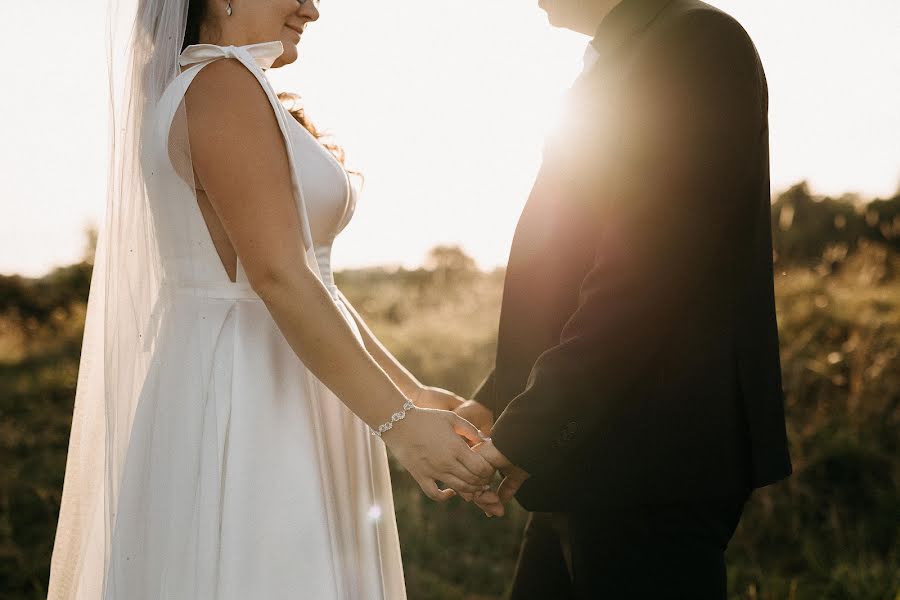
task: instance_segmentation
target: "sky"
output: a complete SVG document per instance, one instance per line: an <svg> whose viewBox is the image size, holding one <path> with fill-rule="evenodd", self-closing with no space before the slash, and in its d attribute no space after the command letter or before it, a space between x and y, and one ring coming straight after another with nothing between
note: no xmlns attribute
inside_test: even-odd
<svg viewBox="0 0 900 600"><path fill-rule="evenodd" d="M551 27L534 0L483 0L459 4L434 0L322 0L320 20L306 28L297 62L267 73L276 90L300 93L309 116L347 150L348 166L364 173L367 180L354 218L334 244L333 266L337 269L379 264L417 266L436 244L459 244L483 269L505 264L515 225L539 166L542 140L553 123L564 93L579 72L587 36ZM105 0L6 2L0 26L4 88L0 101L0 273L39 276L53 267L82 259L88 226L102 221L106 176ZM891 197L900 187L900 4L894 0L710 0L742 22L757 46L769 83L772 188L775 193L805 178L819 194L857 193L865 197Z"/></svg>

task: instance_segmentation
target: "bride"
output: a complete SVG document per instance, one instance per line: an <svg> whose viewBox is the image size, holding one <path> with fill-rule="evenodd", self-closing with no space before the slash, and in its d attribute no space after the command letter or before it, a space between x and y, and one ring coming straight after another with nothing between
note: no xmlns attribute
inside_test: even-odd
<svg viewBox="0 0 900 600"><path fill-rule="evenodd" d="M86 599L406 598L385 445L431 499L443 501L458 493L468 499L485 488L494 469L468 446L483 439L474 425L450 411L463 400L446 391L421 385L379 342L334 283L329 263L332 242L353 215L357 193L342 165L278 99L264 71L293 63L304 27L319 17L316 0L111 0L109 66L112 113L107 207L94 262L61 507L51 564L48 598Z"/></svg>

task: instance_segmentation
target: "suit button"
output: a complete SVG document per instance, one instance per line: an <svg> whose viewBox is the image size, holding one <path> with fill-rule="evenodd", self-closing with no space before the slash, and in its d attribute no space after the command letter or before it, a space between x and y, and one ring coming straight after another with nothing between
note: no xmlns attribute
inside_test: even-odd
<svg viewBox="0 0 900 600"><path fill-rule="evenodd" d="M574 439L577 426L576 422L573 421L568 423L561 431L557 439L554 443L554 447L560 447L566 443Z"/></svg>

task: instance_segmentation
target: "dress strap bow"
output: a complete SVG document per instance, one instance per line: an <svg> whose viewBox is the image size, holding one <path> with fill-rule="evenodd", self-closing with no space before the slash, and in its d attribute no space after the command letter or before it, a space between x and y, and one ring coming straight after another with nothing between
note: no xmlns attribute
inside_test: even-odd
<svg viewBox="0 0 900 600"><path fill-rule="evenodd" d="M284 52L283 43L279 40L270 41L238 46L231 45L223 46L212 44L196 44L190 45L183 50L179 57L179 64L183 66L191 64L204 62L222 57L237 57L238 52L246 52L260 68L264 70L270 68L273 63Z"/></svg>

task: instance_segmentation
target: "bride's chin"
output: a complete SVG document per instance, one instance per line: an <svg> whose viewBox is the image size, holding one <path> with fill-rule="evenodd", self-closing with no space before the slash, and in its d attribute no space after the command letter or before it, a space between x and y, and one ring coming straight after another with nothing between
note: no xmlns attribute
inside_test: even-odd
<svg viewBox="0 0 900 600"><path fill-rule="evenodd" d="M283 66L292 63L296 61L298 57L298 53L297 48L293 43L289 44L284 44L284 50L278 60L278 66Z"/></svg>

